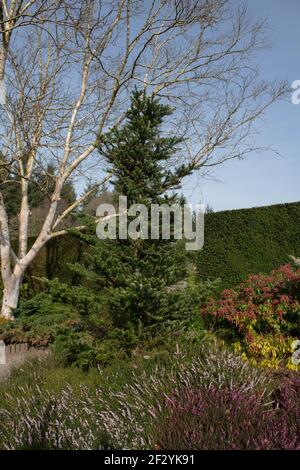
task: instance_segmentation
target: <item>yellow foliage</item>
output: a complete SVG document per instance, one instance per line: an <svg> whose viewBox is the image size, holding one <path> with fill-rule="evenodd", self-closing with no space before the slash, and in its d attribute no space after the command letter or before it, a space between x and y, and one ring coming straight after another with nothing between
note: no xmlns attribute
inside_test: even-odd
<svg viewBox="0 0 300 470"><path fill-rule="evenodd" d="M241 353L243 358L249 360L251 363L265 367L276 369L280 366L285 365L289 370L300 371L300 365L296 365L292 363L291 358L292 350L291 345L295 338L290 337L286 338L281 335L261 335L255 334L252 329L251 333L253 339L250 343L243 341L236 341L230 345L236 353Z"/></svg>

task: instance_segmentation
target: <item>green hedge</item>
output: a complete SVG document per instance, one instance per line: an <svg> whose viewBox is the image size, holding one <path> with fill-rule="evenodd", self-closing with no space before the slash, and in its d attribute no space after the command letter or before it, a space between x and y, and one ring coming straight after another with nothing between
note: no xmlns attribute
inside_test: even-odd
<svg viewBox="0 0 300 470"><path fill-rule="evenodd" d="M244 280L249 273L267 273L282 264L289 262L289 254L300 257L300 202L255 208L205 214L205 238L203 251L193 253L198 275L202 279L214 279L220 276L223 281L222 286L231 287ZM37 292L42 289L42 284L34 277L57 277L63 280L69 280L72 275L67 268L67 263L73 263L81 260L83 248L77 238L71 235L51 240L39 254L27 273L26 278L32 288Z"/></svg>
<svg viewBox="0 0 300 470"><path fill-rule="evenodd" d="M300 202L254 208L205 214L205 233L204 248L199 252L195 253L195 260L199 277L214 279L218 277L222 278L222 286L231 287L244 280L249 273L267 273L278 266L289 262L289 255L300 256Z"/></svg>
<svg viewBox="0 0 300 470"><path fill-rule="evenodd" d="M42 249L28 269L26 273L25 281L28 283L31 291L37 293L44 289L43 282L38 279L45 277L49 279L58 278L62 281L73 283L75 274L71 273L67 266L68 263L72 263L79 262L81 258L83 250L84 250L82 244L74 235L67 235L50 240ZM35 240L33 239L29 241L29 245Z"/></svg>

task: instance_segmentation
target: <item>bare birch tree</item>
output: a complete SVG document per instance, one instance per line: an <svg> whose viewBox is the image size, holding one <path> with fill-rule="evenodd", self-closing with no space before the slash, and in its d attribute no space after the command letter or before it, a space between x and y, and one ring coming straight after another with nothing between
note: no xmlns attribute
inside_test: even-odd
<svg viewBox="0 0 300 470"><path fill-rule="evenodd" d="M285 84L261 80L253 62L254 56L264 46L265 23L249 21L246 9L229 0L116 0L8 1L0 0L0 25L2 34L0 48L0 76L6 80L6 102L0 108L1 167L0 172L0 241L3 296L1 316L13 319L13 309L17 306L20 286L27 268L45 244L52 238L66 233L61 224L91 193L93 189L79 198L61 213L57 210L63 186L71 178L79 180L97 172L102 180L109 178L97 151L97 141L108 128L121 122L128 104L131 90L137 86L168 101L176 110L174 122L169 124L186 137L186 146L177 157L192 170L205 171L232 158L241 158L255 148L252 137L253 125L269 106L285 92ZM50 204L41 229L32 246L28 246L28 234L30 219L29 185L36 171L44 172L50 163L55 166L54 188L49 195ZM14 251L11 243L10 222L6 211L5 188L12 178L20 183L20 200L18 249ZM40 187L40 191L47 193L47 188Z"/></svg>

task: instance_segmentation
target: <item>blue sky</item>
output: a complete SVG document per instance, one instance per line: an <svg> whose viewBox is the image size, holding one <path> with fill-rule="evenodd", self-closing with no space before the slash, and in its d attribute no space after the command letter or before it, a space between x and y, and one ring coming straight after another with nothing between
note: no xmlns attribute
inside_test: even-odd
<svg viewBox="0 0 300 470"><path fill-rule="evenodd" d="M271 152L263 151L260 155L252 154L242 161L234 160L217 168L211 180L195 177L191 178L184 186L184 192L189 202L195 204L200 202L211 205L215 211L268 205L287 202L300 201L300 105L293 105L291 101L292 90L287 100L274 104L257 124L259 131L256 141L259 146L266 147L271 146L280 152L282 157L276 156ZM267 16L271 29L270 38L273 44L273 48L261 52L258 61L263 76L269 79L276 77L286 79L291 85L294 80L300 80L300 0L247 0L248 7L253 16Z"/></svg>

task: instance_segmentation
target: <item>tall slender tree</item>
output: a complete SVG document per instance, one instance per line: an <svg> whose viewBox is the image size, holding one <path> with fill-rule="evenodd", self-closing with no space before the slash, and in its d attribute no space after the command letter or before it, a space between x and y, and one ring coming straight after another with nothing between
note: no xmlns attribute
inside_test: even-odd
<svg viewBox="0 0 300 470"><path fill-rule="evenodd" d="M95 236L79 235L91 245L82 265L77 266L77 272L84 278L90 280L92 271L92 287L97 293L102 292L107 301L107 305L114 327L123 331L132 331L133 335L180 316L182 312L177 295L167 289L185 276L187 267L187 257L183 245L172 237L173 230L171 221L171 239L151 239L151 204L167 204L182 203L182 197L173 191L168 190L176 184L179 188L182 177L190 172L189 164L172 168L167 164L180 151L183 141L182 137L171 135L165 125L166 118L172 114L172 109L152 96L147 96L144 91L135 90L132 95L130 108L127 112L124 125L113 127L110 131L99 138L98 148L101 155L106 160L115 190L118 195L126 196L128 207L134 204L144 204L147 209L148 238L105 240L97 240ZM135 216L128 216L128 226ZM161 236L162 222L158 228Z"/></svg>

